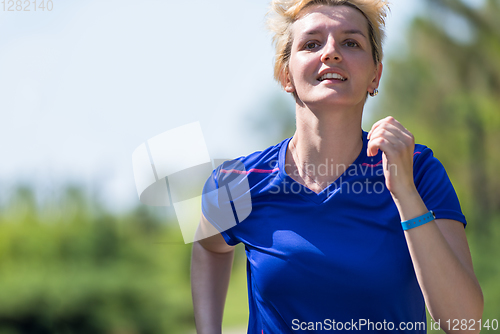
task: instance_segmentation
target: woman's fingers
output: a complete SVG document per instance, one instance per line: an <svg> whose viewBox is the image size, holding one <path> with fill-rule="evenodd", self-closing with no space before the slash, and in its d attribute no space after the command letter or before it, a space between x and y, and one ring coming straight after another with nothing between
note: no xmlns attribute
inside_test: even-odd
<svg viewBox="0 0 500 334"><path fill-rule="evenodd" d="M369 140L367 148L367 156L375 156L380 149L383 153L384 169L384 173L386 180L386 185L393 195L403 193L409 189L413 183L413 162L414 138L412 134L396 120L390 116L375 123L369 134Z"/></svg>
<svg viewBox="0 0 500 334"><path fill-rule="evenodd" d="M379 149L387 155L391 155L401 149L404 149L401 144L401 141L396 134L389 132L391 131L382 130L378 133L374 133L374 134L368 143L368 156L375 156L378 152Z"/></svg>
<svg viewBox="0 0 500 334"><path fill-rule="evenodd" d="M371 139L371 136L372 134L377 128L385 123L389 123L394 121L398 122L391 116L389 116L385 118L380 120L373 124L373 125L369 133L368 134L368 139Z"/></svg>
<svg viewBox="0 0 500 334"><path fill-rule="evenodd" d="M368 139L372 138L373 134L377 129L390 127L391 128L400 130L401 133L403 133L408 136L412 134L404 127L404 126L391 116L389 116L376 122L372 127L369 133L368 134Z"/></svg>
<svg viewBox="0 0 500 334"><path fill-rule="evenodd" d="M390 151L393 147L402 150L409 149L413 150L414 144L414 140L413 135L396 120L390 116L375 123L368 135L369 140L368 145L367 155L372 156L376 155L379 149L385 152L384 148ZM381 140L377 138L383 138L387 140Z"/></svg>

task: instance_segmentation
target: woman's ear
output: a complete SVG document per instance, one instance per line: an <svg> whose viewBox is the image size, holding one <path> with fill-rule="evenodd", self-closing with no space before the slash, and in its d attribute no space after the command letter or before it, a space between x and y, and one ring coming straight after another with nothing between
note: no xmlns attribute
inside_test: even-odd
<svg viewBox="0 0 500 334"><path fill-rule="evenodd" d="M294 93L295 91L295 87L294 87L292 79L289 72L288 68L285 68L281 73L281 80L280 80L284 90L289 93Z"/></svg>
<svg viewBox="0 0 500 334"><path fill-rule="evenodd" d="M380 81L383 69L383 66L381 62L379 62L377 66L376 66L374 79L373 80L370 85L371 88L374 89L378 88L379 86Z"/></svg>

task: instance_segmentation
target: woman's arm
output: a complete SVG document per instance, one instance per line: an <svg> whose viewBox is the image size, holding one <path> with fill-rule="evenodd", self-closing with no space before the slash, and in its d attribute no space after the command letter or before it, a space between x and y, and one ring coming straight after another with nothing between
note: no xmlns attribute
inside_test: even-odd
<svg viewBox="0 0 500 334"><path fill-rule="evenodd" d="M483 306L483 295L478 281L474 273L472 262L463 224L457 221L445 219L438 219L431 222L404 232L418 281L423 293L429 312L435 321L439 320L442 328L445 332L450 333L448 326L452 328L456 318L460 324L465 323L465 328L476 329L472 331L459 331L466 333L474 332L479 333L479 327L478 320L482 318ZM407 198L397 199L396 204L403 220L411 219L429 212L417 192L412 200L410 194Z"/></svg>
<svg viewBox="0 0 500 334"><path fill-rule="evenodd" d="M404 232L418 281L424 295L428 310L435 321L439 320L442 328L445 332L450 333L447 321L451 323L456 319L460 321L466 321L468 326L475 329L470 331L465 330L459 332L479 332L477 321L481 319L484 305L482 292L477 279L474 273L469 248L462 223L453 220L439 219ZM413 163L414 141L413 135L391 116L374 124L369 134L368 155L375 155L379 149L383 152L384 174L386 178L386 184L396 204L402 220L407 220L415 218L427 213L428 209L425 205L415 186L413 179Z"/></svg>
<svg viewBox="0 0 500 334"><path fill-rule="evenodd" d="M233 261L234 247L227 245L221 234L216 235L203 239L193 243L191 270L191 282L195 321L198 334L220 334L222 322L224 306L229 283L230 275ZM199 229L202 230L208 228L210 224L202 214Z"/></svg>

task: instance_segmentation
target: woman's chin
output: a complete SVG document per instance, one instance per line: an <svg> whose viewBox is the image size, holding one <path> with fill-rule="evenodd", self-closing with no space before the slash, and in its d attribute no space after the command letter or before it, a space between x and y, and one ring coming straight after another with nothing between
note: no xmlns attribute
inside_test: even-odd
<svg viewBox="0 0 500 334"><path fill-rule="evenodd" d="M303 101L306 106L316 107L319 106L325 106L330 108L335 107L343 107L355 104L351 96L347 96L344 94L340 94L337 92L332 92L328 94L323 94L316 96L312 97L305 101Z"/></svg>

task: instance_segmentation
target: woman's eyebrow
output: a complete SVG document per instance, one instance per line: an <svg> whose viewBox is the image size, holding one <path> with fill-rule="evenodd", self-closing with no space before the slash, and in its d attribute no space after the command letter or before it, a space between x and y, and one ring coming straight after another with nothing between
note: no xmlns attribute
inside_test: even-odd
<svg viewBox="0 0 500 334"><path fill-rule="evenodd" d="M320 30L314 29L313 30L307 31L306 30L305 35L313 35L320 34L321 32Z"/></svg>
<svg viewBox="0 0 500 334"><path fill-rule="evenodd" d="M342 32L345 34L358 34L365 38L367 37L359 30L355 29L350 29L352 30L346 30Z"/></svg>
<svg viewBox="0 0 500 334"><path fill-rule="evenodd" d="M348 29L350 30L345 30L341 32L344 34L358 34L365 38L366 38L365 34L361 31L357 29ZM321 34L321 30L316 29L312 29L312 30L304 32L304 35L312 35Z"/></svg>

